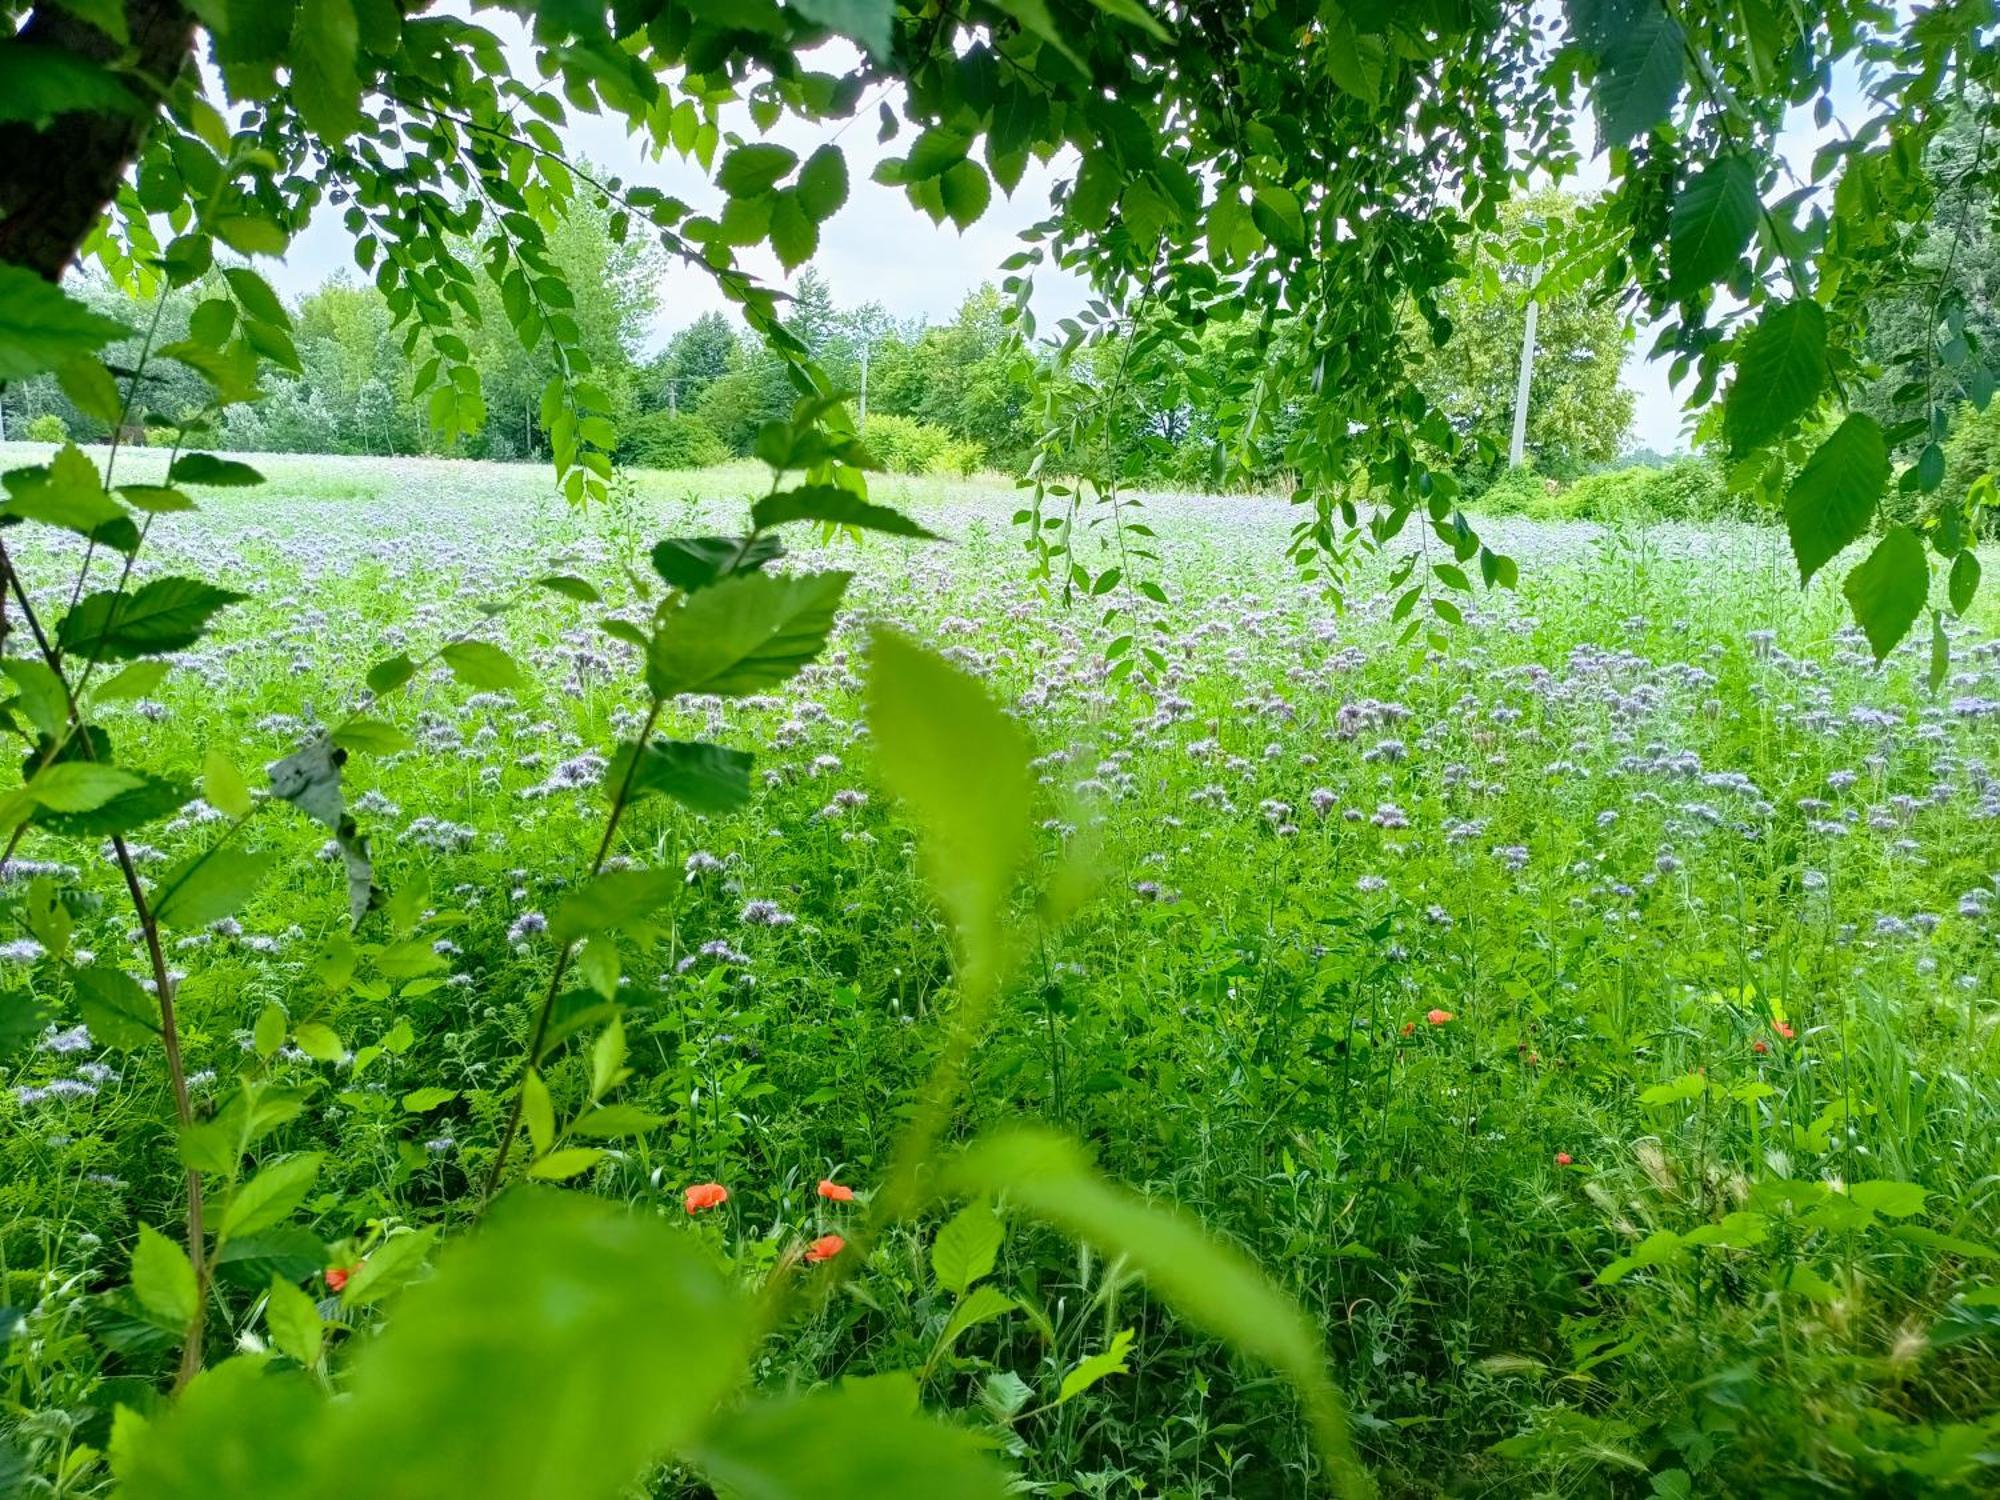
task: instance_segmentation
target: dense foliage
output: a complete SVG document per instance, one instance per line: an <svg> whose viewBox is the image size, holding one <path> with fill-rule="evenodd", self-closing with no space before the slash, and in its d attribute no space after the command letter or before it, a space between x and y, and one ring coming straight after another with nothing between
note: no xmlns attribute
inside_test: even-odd
<svg viewBox="0 0 2000 1500"><path fill-rule="evenodd" d="M1405 354L1412 331L1472 350L1497 235L1551 308L1580 287L1653 319L1737 491L1783 504L1796 571L1810 583L1902 496L1938 491L1952 413L1994 387L1970 307L1927 255L1944 190L1991 202L1992 6L1453 0L1059 0L515 3L526 60L474 20L397 0L11 0L0 55L0 382L46 376L112 438L100 461L69 442L4 474L0 639L22 781L0 796L20 983L0 994L0 1040L27 1068L9 1109L121 1107L24 1140L4 1273L30 1300L1 1326L20 1460L42 1488L158 1495L608 1495L639 1480L759 1495L1006 1494L990 1442L919 1398L949 1392L1048 1484L1234 1486L1408 1489L1476 1433L1559 1483L1581 1462L1649 1474L1653 1492L1974 1485L1993 1448L1989 1378L1954 1349L1989 1337L1991 1101L1942 1062L1992 1049L1990 894L1974 883L1993 787L1965 737L1992 715L1964 617L1977 603L1976 513L1944 504L1893 521L1839 583L1868 652L1812 660L1712 639L1699 662L1571 637L1566 659L1507 659L1493 704L1450 655L1474 592L1520 578L1459 508L1454 470L1491 456L1490 397ZM1094 602L1088 641L1007 644L1022 601L980 594L947 655L894 628L959 585L907 558L853 640L848 558L790 555L814 536L935 540L923 517L881 502L825 287L790 304L742 268L752 245L800 268L849 192L838 125L867 113L908 148L877 171L935 219L967 226L1039 156L1067 172L1004 282L896 379L917 426L978 405L1007 419L970 439L995 457L1029 434L1026 590ZM223 448L234 425L308 423L335 390L353 430L391 432L416 402L436 440L545 440L560 494L598 518L604 547L537 550L493 577L471 538L405 510L401 529L442 539L465 588L335 621L342 526L316 539L314 587L258 598L256 531L200 556L202 498L262 482ZM710 274L762 344L717 362L712 327L683 347L699 416L765 471L747 514L690 507L665 536L613 467L643 390L625 312L658 255ZM1297 503L1298 617L1205 579L1216 617L1186 618L1165 519L1134 514L1182 407L1202 410L1219 482L1281 459ZM1131 1459L1089 1416L1158 1313L1283 1382L1257 1395L1254 1454L1194 1405L1195 1449L1154 1421ZM1268 1135L1230 1168L1298 1208L1265 1259L1337 1262L1331 1284L1273 1274L1163 1202L1101 1176L1070 1130L1161 1186L1160 1160L1251 1144L1236 1092ZM1092 904L1095 870L1135 854L1090 803L1138 794L1142 750L1196 763L1198 787L1157 776L1194 857L1213 936L1181 932L1161 880L1130 910ZM1374 1386L1396 1351L1333 1332L1367 1308L1430 1309L1410 1371L1546 1372L1552 1385L1505 1437L1470 1384L1436 1456L1390 1446L1416 1385ZM739 927L805 943L793 903L841 897L836 947L809 946L763 1016L753 963L687 902L731 868L693 830L800 859L780 896L727 891ZM1295 722L1281 682L1342 698L1341 603L1380 625L1390 682L1424 688L1414 765L1400 696L1348 699L1329 726L1357 763L1307 786L1324 748L1224 741L1223 725ZM317 212L341 219L387 320L344 291L311 323L257 272ZM823 732L822 770L858 739L893 823L842 829L859 789L808 819L735 822ZM714 201L691 205L568 157L559 126L596 111L713 172ZM784 1066L795 1024L829 995L879 1006L851 1079ZM1964 707L1839 700L1928 616L1928 685L1966 677ZM1089 1347L1031 1259L1002 1283L1003 1217L1079 1242ZM1015 384L1035 267L1084 273L1097 297ZM1493 1231L1545 1224L1575 1263L1527 1252L1504 1304L1555 1315L1488 1322L1475 1293ZM1874 313L1914 287L1932 292L1882 413L1859 406ZM1529 168L1560 179L1601 153L1610 186L1572 216L1506 232ZM527 787L456 726L468 710L573 751ZM1825 123L1857 68L1861 111L1785 192L1776 136L1800 109ZM1854 953L1850 903L1880 901L1929 808L1940 859ZM1486 1196L1551 1121L1593 1144L1532 1151L1566 1174L1511 1206ZM1418 889L1475 892L1517 942L1483 947L1484 906L1399 908L1386 866L1416 854ZM403 767L441 766L455 803L382 838ZM726 106L830 127L810 154L724 128ZM148 310L131 326L59 284L81 256ZM1549 802L1513 807L1502 768L1559 736ZM1743 617L1714 592L1662 596L1679 638ZM258 609L284 670L254 679L229 621ZM1213 635L1231 673L1276 636L1267 676L1202 688L1198 660ZM1669 1378L1600 1397L1593 1372L1641 1351ZM1052 1129L1010 1120L1045 1056ZM844 1103L869 1110L808 1152L802 1121ZM588 799L588 817L528 826L519 809ZM1682 746L1637 732L1681 697ZM1624 629L1655 630L1634 569ZM491 827L493 868L451 868ZM1615 1142L1643 1171L1590 1177ZM550 896L497 925L501 891ZM306 366L305 332L355 356ZM1188 1359L1190 1391L1240 1367Z"/></svg>

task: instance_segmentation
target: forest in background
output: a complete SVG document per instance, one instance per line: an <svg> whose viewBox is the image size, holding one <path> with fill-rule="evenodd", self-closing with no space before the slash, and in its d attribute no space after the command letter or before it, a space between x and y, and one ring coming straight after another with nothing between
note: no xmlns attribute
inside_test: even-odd
<svg viewBox="0 0 2000 1500"><path fill-rule="evenodd" d="M1007 323L1008 296L992 282L970 289L951 319L933 324L873 300L842 305L827 277L810 265L796 278L785 321L841 390L863 394L869 451L890 472L950 475L1071 466L1050 410L1128 380L1127 473L1149 485L1193 492L1283 490L1291 480L1281 459L1293 427L1282 417L1252 452L1227 451L1219 414L1234 352L1253 343L1248 318L1175 331L1179 356L1132 382L1119 339L1026 347ZM1760 519L1759 507L1732 484L1714 433L1697 431L1692 455L1662 455L1629 445L1636 401L1620 375L1633 330L1587 282L1549 267L1577 222L1578 197L1550 189L1511 202L1472 276L1453 282L1443 298L1454 336L1440 347L1417 316L1408 318L1407 357L1426 393L1474 443L1455 476L1473 509L1553 520ZM549 440L538 410L552 355L520 347L492 282L480 282L483 319L463 335L483 392L484 420L463 433L442 433L413 393L425 362L375 291L341 271L296 302L292 340L300 372L275 378L265 399L230 408L221 427L226 446L245 451L545 461ZM574 292L580 339L612 401L619 463L659 469L697 469L749 456L759 429L788 415L797 396L782 359L736 317L708 311L648 351L669 267L656 245L612 236L606 207L583 201L550 238L550 254ZM1956 188L1975 141L1965 129L1948 133L1932 165L1940 206L1919 259L1964 300L1963 338L1974 348L2000 341L2000 247L1985 194ZM1881 371L1854 404L1886 422L1913 379L1899 351L1930 318L1929 298L1909 292L1887 302L1869 340ZM1966 404L1945 443L1946 480L1927 500L1963 505L1973 484L2000 471L2000 406ZM109 433L46 376L13 384L4 414L7 436L103 440ZM1524 466L1509 470L1506 457L1528 292L1540 300ZM192 368L168 363L147 372L155 421L200 408L208 387ZM166 298L157 338L179 340L217 295L220 270ZM132 327L148 327L154 309L100 281L84 280L82 295Z"/></svg>

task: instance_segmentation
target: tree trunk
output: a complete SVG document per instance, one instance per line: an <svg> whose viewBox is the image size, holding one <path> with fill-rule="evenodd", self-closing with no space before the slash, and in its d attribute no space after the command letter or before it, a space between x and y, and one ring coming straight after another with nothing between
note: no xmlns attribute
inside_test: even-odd
<svg viewBox="0 0 2000 1500"><path fill-rule="evenodd" d="M179 0L125 0L131 40L126 85L145 106L134 113L69 113L56 117L44 131L19 121L0 125L0 260L33 270L50 281L58 280L106 209L159 111L159 103L192 58L196 22ZM37 6L13 41L66 51L95 63L118 61L121 49L105 35L67 11L46 3Z"/></svg>

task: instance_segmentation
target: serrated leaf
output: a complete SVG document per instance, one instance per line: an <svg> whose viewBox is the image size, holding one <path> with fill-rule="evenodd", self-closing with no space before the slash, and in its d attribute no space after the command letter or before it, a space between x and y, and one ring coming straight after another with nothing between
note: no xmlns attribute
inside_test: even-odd
<svg viewBox="0 0 2000 1500"><path fill-rule="evenodd" d="M1917 1183L1888 1180L1871 1180L1849 1183L1846 1195L1854 1202L1878 1214L1893 1218L1906 1218L1921 1212L1929 1195L1927 1190Z"/></svg>
<svg viewBox="0 0 2000 1500"><path fill-rule="evenodd" d="M342 1306L349 1309L374 1304L409 1283L420 1271L437 1234L435 1228L426 1228L393 1236L376 1247L351 1273L341 1295Z"/></svg>
<svg viewBox="0 0 2000 1500"><path fill-rule="evenodd" d="M366 674L365 683L369 690L378 698L385 697L409 681L415 674L415 664L406 653L399 653L374 665Z"/></svg>
<svg viewBox="0 0 2000 1500"><path fill-rule="evenodd" d="M972 1284L993 1271L1002 1240L1000 1221L986 1202L976 1202L967 1206L940 1228L932 1245L931 1264L940 1284L955 1294L963 1295Z"/></svg>
<svg viewBox="0 0 2000 1500"><path fill-rule="evenodd" d="M330 738L335 746L356 754L389 755L413 748L414 742L409 735L394 725L381 720L366 718L357 718L349 720L332 731Z"/></svg>
<svg viewBox="0 0 2000 1500"><path fill-rule="evenodd" d="M142 786L142 779L137 773L114 766L83 760L66 760L40 768L24 788L37 804L57 812L79 813L101 808L113 798Z"/></svg>
<svg viewBox="0 0 2000 1500"><path fill-rule="evenodd" d="M1954 613L1963 617L1977 592L1981 575L1981 565L1972 548L1966 547L1954 558L1948 581L1948 597Z"/></svg>
<svg viewBox="0 0 2000 1500"><path fill-rule="evenodd" d="M130 1271L132 1288L141 1305L167 1324L182 1328L192 1321L198 1296L195 1269L185 1249L149 1226L141 1224Z"/></svg>
<svg viewBox="0 0 2000 1500"><path fill-rule="evenodd" d="M359 27L352 0L298 0L291 50L292 68L290 97L299 114L316 134L337 145L361 128L360 96L361 86L356 67L359 44Z"/></svg>
<svg viewBox="0 0 2000 1500"><path fill-rule="evenodd" d="M707 814L725 813L744 805L750 797L749 775L754 759L749 753L703 742L682 742L649 739L629 782L628 799L657 794L668 795L694 811ZM601 783L613 794L626 783L627 768L635 751L632 741L619 745Z"/></svg>
<svg viewBox="0 0 2000 1500"><path fill-rule="evenodd" d="M1757 324L1742 340L1734 361L1735 375L1724 400L1724 430L1732 456L1740 456L1773 439L1814 407L1825 380L1826 330L1825 313L1815 301L1796 300L1768 307Z"/></svg>
<svg viewBox="0 0 2000 1500"><path fill-rule="evenodd" d="M223 1214L218 1236L220 1240L259 1232L283 1221L302 1203L317 1176L324 1159L320 1152L304 1152L270 1163L232 1193Z"/></svg>
<svg viewBox="0 0 2000 1500"><path fill-rule="evenodd" d="M0 382L19 380L54 369L75 356L86 354L135 331L129 325L98 313L51 282L20 266L0 263Z"/></svg>
<svg viewBox="0 0 2000 1500"><path fill-rule="evenodd" d="M291 1281L275 1276L267 1294L265 1316L272 1343L279 1351L299 1364L309 1367L317 1365L324 1347L324 1322L313 1299Z"/></svg>
<svg viewBox="0 0 2000 1500"><path fill-rule="evenodd" d="M199 927L232 914L255 892L274 864L277 856L264 852L251 853L227 848L215 848L180 865L161 882L156 891L155 916L165 926Z"/></svg>
<svg viewBox="0 0 2000 1500"><path fill-rule="evenodd" d="M485 641L460 641L444 647L440 656L456 680L477 690L514 690L523 682L519 667L511 656L499 647Z"/></svg>
<svg viewBox="0 0 2000 1500"><path fill-rule="evenodd" d="M1879 424L1872 416L1855 412L1817 448L1792 483L1785 502L1787 526L1803 583L1868 530L1877 503L1887 487L1890 471L1888 447Z"/></svg>
<svg viewBox="0 0 2000 1500"><path fill-rule="evenodd" d="M1127 1357L1136 1332L1128 1328L1118 1332L1105 1349L1078 1362L1063 1376L1056 1405L1063 1404L1113 1374L1122 1374L1128 1371Z"/></svg>
<svg viewBox="0 0 2000 1500"><path fill-rule="evenodd" d="M795 190L799 206L813 223L823 223L842 207L848 197L849 176L845 157L839 147L830 143L817 148L807 160L799 175Z"/></svg>
<svg viewBox="0 0 2000 1500"><path fill-rule="evenodd" d="M298 1023L294 1029L294 1039L299 1049L315 1060L326 1063L337 1063L345 1053L344 1043L336 1031L324 1022L309 1020Z"/></svg>
<svg viewBox="0 0 2000 1500"><path fill-rule="evenodd" d="M94 964L72 970L81 1016L94 1041L102 1045L130 1051L144 1051L158 1046L162 1035L158 1001L122 970Z"/></svg>
<svg viewBox="0 0 2000 1500"><path fill-rule="evenodd" d="M803 520L848 526L912 538L936 539L936 535L903 512L864 501L850 492L833 485L810 485L766 496L753 506L753 521L761 529Z"/></svg>
<svg viewBox="0 0 2000 1500"><path fill-rule="evenodd" d="M560 595L585 603L601 602L602 597L599 591L586 580L569 575L554 574L541 577L535 580L537 586Z"/></svg>
<svg viewBox="0 0 2000 1500"><path fill-rule="evenodd" d="M405 1093L401 1101L404 1110L413 1113L425 1113L457 1098L459 1091L438 1087L429 1087Z"/></svg>
<svg viewBox="0 0 2000 1500"><path fill-rule="evenodd" d="M1683 296L1725 280L1750 244L1761 212L1755 169L1747 158L1728 152L1716 158L1685 185L1675 197L1669 219L1669 284L1676 294Z"/></svg>
<svg viewBox="0 0 2000 1500"><path fill-rule="evenodd" d="M212 616L221 609L249 597L190 578L168 576L151 581L128 595L105 590L85 596L63 619L57 631L59 647L67 654L105 661L176 652L192 646L202 637Z"/></svg>
<svg viewBox="0 0 2000 1500"><path fill-rule="evenodd" d="M740 697L782 684L822 651L851 574L833 571L782 578L763 573L733 573L694 593L661 625L648 652L647 687L659 698L691 693Z"/></svg>
<svg viewBox="0 0 2000 1500"><path fill-rule="evenodd" d="M891 20L894 13L893 0L793 0L792 8L816 23L858 42L879 62L888 62L891 46Z"/></svg>
<svg viewBox="0 0 2000 1500"><path fill-rule="evenodd" d="M1922 611L1929 592L1929 571L1926 551L1913 529L1899 524L1888 531L1867 558L1849 573L1842 587L1856 619L1868 639L1878 663L1903 639Z"/></svg>
<svg viewBox="0 0 2000 1500"><path fill-rule="evenodd" d="M1596 54L1597 72L1591 91L1599 122L1600 148L1626 144L1668 118L1681 91L1684 75L1684 33L1659 0L1595 0L1586 39Z"/></svg>
<svg viewBox="0 0 2000 1500"><path fill-rule="evenodd" d="M593 1139L614 1139L648 1132L667 1123L666 1117L631 1104L615 1103L596 1107L575 1120L570 1127L571 1133Z"/></svg>
<svg viewBox="0 0 2000 1500"><path fill-rule="evenodd" d="M798 163L798 156L788 148L771 142L758 142L737 146L729 152L717 174L717 185L732 198L750 198L766 193Z"/></svg>
<svg viewBox="0 0 2000 1500"><path fill-rule="evenodd" d="M710 537L682 537L665 539L654 547L650 558L657 573L672 587L691 593L714 584L721 578L739 572L753 572L784 554L781 539L776 535L765 534L750 538Z"/></svg>
<svg viewBox="0 0 2000 1500"><path fill-rule="evenodd" d="M561 901L549 922L549 936L562 945L592 934L619 931L650 919L654 913L676 900L681 884L679 877L664 871L621 870L600 874Z"/></svg>

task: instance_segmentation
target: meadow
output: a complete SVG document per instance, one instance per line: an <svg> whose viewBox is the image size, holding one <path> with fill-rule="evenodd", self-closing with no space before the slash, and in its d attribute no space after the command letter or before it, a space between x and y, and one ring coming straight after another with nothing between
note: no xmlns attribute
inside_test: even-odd
<svg viewBox="0 0 2000 1500"><path fill-rule="evenodd" d="M856 570L829 651L779 690L673 702L661 732L754 752L753 797L733 813L635 803L615 855L677 876L675 899L628 957L620 1101L643 1113L568 1182L698 1234L748 1283L846 1233L881 1182L957 1001L947 939L862 728L861 654L870 622L891 621L983 681L1033 738L1042 870L1090 874L1065 904L1021 913L1032 939L976 1049L950 1135L1031 1119L1076 1137L1110 1177L1187 1212L1252 1256L1311 1315L1373 1480L1386 1495L1978 1495L2000 1473L2000 620L1989 589L1950 631L1949 672L1933 691L1927 638L1874 665L1829 570L1802 593L1782 529L1723 523L1622 528L1495 518L1488 539L1519 562L1519 588L1478 593L1443 648L1399 645L1385 562L1362 561L1339 602L1284 559L1291 513L1279 499L1155 497L1162 603L1140 605L1164 666L1134 671L1092 602L1050 600L1033 582L1006 483L881 477L872 490L947 539L802 540L784 567ZM769 480L757 467L628 476L589 513L562 505L543 466L262 456L263 488L216 492L152 529L134 579L185 572L250 596L105 723L133 759L193 767L217 744L252 771L366 705L370 665L474 630L523 664L522 686L474 691L434 667L381 714L396 732L345 768L387 901L351 945L339 849L303 819L258 820L275 872L237 914L171 940L196 1107L213 1109L247 1064L311 1101L271 1143L326 1156L292 1229L218 1265L237 1347L263 1349L273 1268L312 1294L334 1365L383 1315L341 1289L409 1229L461 1229L476 1209L553 957L548 922L591 867L610 748L637 726L636 650L602 631L663 534L734 528ZM764 1389L915 1369L926 1408L985 1438L1036 1496L1265 1496L1312 1493L1320 1462L1292 1394L1161 1305L1127 1261L1020 1222L947 1270L936 1215L878 1238L838 1291L785 1324L754 1365ZM0 1095L0 1378L15 1483L38 1495L106 1493L117 1458L116 1410L154 1411L176 1347L125 1287L138 1226L175 1224L181 1187L162 1066L61 1016L12 1057ZM76 946L142 969L116 871L28 834L0 891L18 913L36 875L74 881L103 900L75 912ZM135 835L147 869L199 849L222 814L201 799ZM78 549L35 527L15 555L37 598L59 613ZM0 977L17 996L50 988L51 956L13 925ZM562 1116L603 1092L586 1049L548 1070ZM603 605L523 589L547 573L588 580ZM121 480L157 479L161 454L121 456ZM267 1050L259 1019L275 1005L289 1041ZM48 449L11 445L0 466L46 461ZM706 1493L670 1468L652 1493Z"/></svg>

